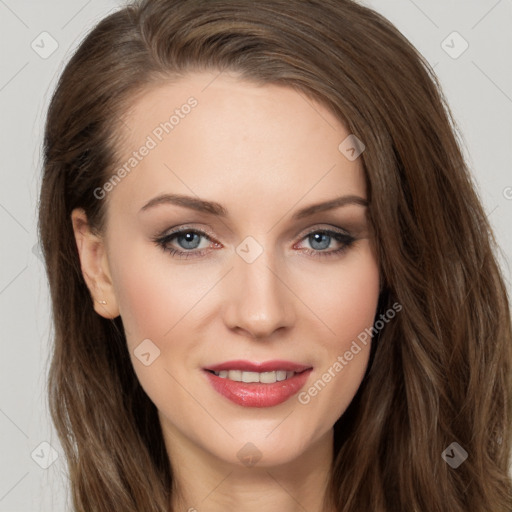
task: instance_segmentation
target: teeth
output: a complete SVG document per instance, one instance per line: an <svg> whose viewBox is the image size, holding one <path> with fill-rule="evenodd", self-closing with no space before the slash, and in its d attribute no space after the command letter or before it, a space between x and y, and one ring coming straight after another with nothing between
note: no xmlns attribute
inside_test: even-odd
<svg viewBox="0 0 512 512"><path fill-rule="evenodd" d="M222 378L227 378L234 381L248 383L263 383L270 384L291 378L296 372L280 370L269 372L248 372L237 370L222 370L224 371L214 372L214 374Z"/></svg>
<svg viewBox="0 0 512 512"><path fill-rule="evenodd" d="M288 373L290 372L282 371L277 371L276 373L276 377L278 381L280 381L284 380L288 377Z"/></svg>
<svg viewBox="0 0 512 512"><path fill-rule="evenodd" d="M259 382L260 378L259 373L255 372L240 372L241 374L241 378L242 382L247 383ZM228 377L229 379L229 375L228 373Z"/></svg>

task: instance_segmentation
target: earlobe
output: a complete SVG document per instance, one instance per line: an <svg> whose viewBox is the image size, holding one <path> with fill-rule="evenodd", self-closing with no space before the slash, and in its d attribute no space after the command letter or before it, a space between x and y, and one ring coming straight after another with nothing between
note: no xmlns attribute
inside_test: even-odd
<svg viewBox="0 0 512 512"><path fill-rule="evenodd" d="M92 232L85 211L81 208L72 210L71 219L79 256L81 268L83 276L92 298L94 310L102 317L110 319L116 318L119 314L119 309L113 286L104 243L102 238Z"/></svg>

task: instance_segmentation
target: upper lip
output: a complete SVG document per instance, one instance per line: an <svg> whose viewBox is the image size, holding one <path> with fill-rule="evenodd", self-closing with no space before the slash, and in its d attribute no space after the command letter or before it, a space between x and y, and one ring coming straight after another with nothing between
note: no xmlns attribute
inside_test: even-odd
<svg viewBox="0 0 512 512"><path fill-rule="evenodd" d="M234 361L229 361L219 364L206 367L203 369L214 371L233 370L237 370L249 372L268 372L282 370L299 373L312 367L310 366L288 361L280 360L275 360L263 362L253 362L242 360L232 360Z"/></svg>

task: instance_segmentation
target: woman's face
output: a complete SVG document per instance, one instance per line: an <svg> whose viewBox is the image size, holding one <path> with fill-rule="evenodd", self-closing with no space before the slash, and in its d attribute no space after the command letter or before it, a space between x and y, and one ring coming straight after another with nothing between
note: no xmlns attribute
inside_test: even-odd
<svg viewBox="0 0 512 512"><path fill-rule="evenodd" d="M127 138L117 178L96 193L108 205L104 256L115 299L104 307L121 314L132 362L140 383L157 408L169 450L184 446L223 462L241 464L254 456L260 466L282 464L300 457L327 436L356 393L367 366L370 347L358 341L358 336L373 325L379 291L379 274L364 203L366 191L361 159L350 148L350 139L339 146L350 135L329 110L292 89L274 85L258 86L224 74L197 73L151 90L139 98L125 118ZM319 207L345 196L349 199L332 208ZM267 372L258 372L258 366L268 361ZM224 373L211 373L222 364Z"/></svg>

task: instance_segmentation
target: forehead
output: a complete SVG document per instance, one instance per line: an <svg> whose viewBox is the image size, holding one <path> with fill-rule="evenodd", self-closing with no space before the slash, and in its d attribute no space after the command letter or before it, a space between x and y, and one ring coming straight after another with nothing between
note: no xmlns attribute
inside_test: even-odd
<svg viewBox="0 0 512 512"><path fill-rule="evenodd" d="M340 151L339 146L350 134L342 123L324 106L292 88L274 84L260 85L245 81L234 75L204 72L190 74L174 82L152 87L136 98L124 116L126 136L119 155L118 167L127 171L109 198L113 203L121 201L140 208L151 195L166 192L193 193L203 198L237 200L256 205L255 197L267 197L267 202L281 199L281 205L296 203L307 193L312 201L319 195L323 199L343 193L366 194L361 160L349 161Z"/></svg>

